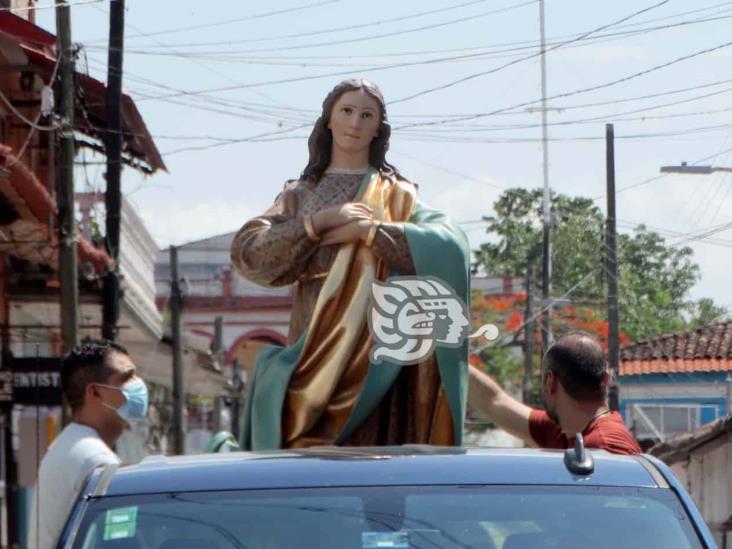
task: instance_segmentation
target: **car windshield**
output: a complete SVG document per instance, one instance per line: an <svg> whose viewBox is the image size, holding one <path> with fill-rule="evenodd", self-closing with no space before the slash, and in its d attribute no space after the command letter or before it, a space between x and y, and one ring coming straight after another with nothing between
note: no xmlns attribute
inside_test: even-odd
<svg viewBox="0 0 732 549"><path fill-rule="evenodd" d="M536 487L514 486L392 486L378 487L256 490L216 492L178 493L91 499L72 547L83 549L266 549L335 548L369 549L384 548L462 548L475 547L500 549L583 548L655 548L674 549L702 547L689 519L673 492L667 489L551 486Z"/></svg>

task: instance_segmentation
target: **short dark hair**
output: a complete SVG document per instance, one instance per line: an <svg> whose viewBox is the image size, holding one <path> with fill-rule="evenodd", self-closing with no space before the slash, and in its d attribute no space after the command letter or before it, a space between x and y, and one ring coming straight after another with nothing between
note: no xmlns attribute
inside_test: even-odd
<svg viewBox="0 0 732 549"><path fill-rule="evenodd" d="M61 388L72 410L76 411L83 406L86 387L89 383L105 383L113 372L107 360L111 353L116 352L129 356L129 352L120 344L107 340L87 340L78 345L64 357L61 367Z"/></svg>
<svg viewBox="0 0 732 549"><path fill-rule="evenodd" d="M565 335L549 348L543 359L544 372L551 371L556 375L566 392L575 400L584 402L604 400L607 396L606 369L606 359L604 350L597 339L587 332L575 331Z"/></svg>

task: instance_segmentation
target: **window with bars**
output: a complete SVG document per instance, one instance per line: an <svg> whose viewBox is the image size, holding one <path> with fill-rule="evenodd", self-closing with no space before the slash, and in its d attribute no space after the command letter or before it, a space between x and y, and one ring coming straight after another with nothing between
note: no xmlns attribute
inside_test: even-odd
<svg viewBox="0 0 732 549"><path fill-rule="evenodd" d="M691 431L699 427L710 418L716 419L719 415L719 407L715 405L685 404L634 404L630 406L629 423L637 439L648 439L663 440L679 433Z"/></svg>

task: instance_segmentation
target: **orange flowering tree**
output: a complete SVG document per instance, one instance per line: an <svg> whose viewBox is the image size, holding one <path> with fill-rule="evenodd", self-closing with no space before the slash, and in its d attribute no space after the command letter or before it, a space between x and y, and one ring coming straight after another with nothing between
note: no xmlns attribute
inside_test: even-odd
<svg viewBox="0 0 732 549"><path fill-rule="evenodd" d="M472 324L474 329L488 323L496 325L500 331L500 338L487 346L484 340L475 341L471 344L470 363L487 371L501 383L509 386L520 383L523 360L522 353L518 339L523 325L523 311L525 307L526 295L522 292L510 294L494 295L486 294L473 290L471 297L470 311Z"/></svg>
<svg viewBox="0 0 732 549"><path fill-rule="evenodd" d="M496 324L501 332L500 338L489 346L482 341L473 342L469 359L471 364L483 368L505 386L519 388L523 375L523 349L526 300L526 294L522 292L512 294L492 295L483 294L474 290L471 296L471 319L474 330L486 323ZM557 307L552 314L552 329L555 339L571 331L582 330L592 334L597 337L606 350L609 332L608 324L604 317L605 310L599 305L594 307L590 306L573 306ZM541 332L538 316L534 323L534 358L535 376L539 375L541 352ZM619 336L621 346L630 343L630 338L622 331ZM534 316L538 315L540 311L535 309Z"/></svg>

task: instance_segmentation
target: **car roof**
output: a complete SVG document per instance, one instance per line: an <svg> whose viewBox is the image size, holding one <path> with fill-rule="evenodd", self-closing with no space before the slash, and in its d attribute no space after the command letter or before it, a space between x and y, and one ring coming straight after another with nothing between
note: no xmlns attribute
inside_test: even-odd
<svg viewBox="0 0 732 549"><path fill-rule="evenodd" d="M565 465L563 452L531 449L475 449L422 446L364 448L324 447L293 451L245 452L193 455L176 457L152 456L133 466L122 467L110 475L105 474L104 486L94 491L100 495L119 495L251 489L402 485L571 485L646 487L664 486L663 478L649 461L641 456L620 456L594 450L590 451L595 463L594 473L587 475L572 474Z"/></svg>

